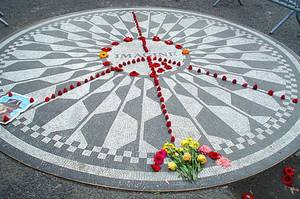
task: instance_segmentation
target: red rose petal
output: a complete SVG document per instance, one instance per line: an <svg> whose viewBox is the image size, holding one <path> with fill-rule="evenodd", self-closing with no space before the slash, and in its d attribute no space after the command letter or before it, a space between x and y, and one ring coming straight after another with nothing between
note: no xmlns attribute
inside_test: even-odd
<svg viewBox="0 0 300 199"><path fill-rule="evenodd" d="M118 44L120 43L115 41L111 43L114 47L115 46L120 45Z"/></svg>
<svg viewBox="0 0 300 199"><path fill-rule="evenodd" d="M133 40L133 38L129 37L125 37L123 40L123 41L128 42L132 42Z"/></svg>
<svg viewBox="0 0 300 199"><path fill-rule="evenodd" d="M140 74L139 73L135 71L131 71L129 74L130 76L135 77L139 76Z"/></svg>
<svg viewBox="0 0 300 199"><path fill-rule="evenodd" d="M106 66L110 66L111 64L111 62L107 61L103 62L103 65Z"/></svg>
<svg viewBox="0 0 300 199"><path fill-rule="evenodd" d="M283 94L282 96L281 94L281 98L280 96L281 100L285 100L285 95Z"/></svg>
<svg viewBox="0 0 300 199"><path fill-rule="evenodd" d="M137 62L140 62L141 61L140 58L137 58Z"/></svg>
<svg viewBox="0 0 300 199"><path fill-rule="evenodd" d="M285 175L281 177L281 182L285 185L289 187L292 187L293 185L293 178L291 176Z"/></svg>
<svg viewBox="0 0 300 199"><path fill-rule="evenodd" d="M253 194L249 192L246 192L242 194L242 199L254 199L254 195Z"/></svg>
<svg viewBox="0 0 300 199"><path fill-rule="evenodd" d="M144 56L143 58L142 56L141 61L143 61L144 63L145 59Z"/></svg>
<svg viewBox="0 0 300 199"><path fill-rule="evenodd" d="M200 73L201 73L201 69L198 69L197 72Z"/></svg>
<svg viewBox="0 0 300 199"><path fill-rule="evenodd" d="M172 133L172 129L170 127L168 130L169 135L170 134Z"/></svg>
<svg viewBox="0 0 300 199"><path fill-rule="evenodd" d="M76 87L81 86L81 82L79 80L76 85L78 86Z"/></svg>
<svg viewBox="0 0 300 199"><path fill-rule="evenodd" d="M216 74L215 72L213 75L214 78L217 78L218 76L217 72Z"/></svg>
<svg viewBox="0 0 300 199"><path fill-rule="evenodd" d="M273 96L274 92L273 90L269 90L268 93L268 95Z"/></svg>
<svg viewBox="0 0 300 199"><path fill-rule="evenodd" d="M160 64L155 62L155 63L152 64L153 67L156 68L160 66Z"/></svg>
<svg viewBox="0 0 300 199"><path fill-rule="evenodd" d="M181 66L181 62L177 62L176 66L177 65L179 68Z"/></svg>
<svg viewBox="0 0 300 199"><path fill-rule="evenodd" d="M101 76L105 75L105 71L102 71L101 74Z"/></svg>
<svg viewBox="0 0 300 199"><path fill-rule="evenodd" d="M235 79L233 79L232 82L232 84L237 84L237 80Z"/></svg>
<svg viewBox="0 0 300 199"><path fill-rule="evenodd" d="M225 81L227 80L227 77L226 76L222 76L222 80Z"/></svg>
<svg viewBox="0 0 300 199"><path fill-rule="evenodd" d="M7 115L3 115L2 118L2 120L4 123L9 121L10 119Z"/></svg>
<svg viewBox="0 0 300 199"><path fill-rule="evenodd" d="M56 95L55 97L55 94L52 94L51 97L51 99L55 99Z"/></svg>
<svg viewBox="0 0 300 199"><path fill-rule="evenodd" d="M86 79L85 78L84 83L87 83L88 81L88 79Z"/></svg>
<svg viewBox="0 0 300 199"><path fill-rule="evenodd" d="M244 83L241 85L245 88L249 85L246 83Z"/></svg>
<svg viewBox="0 0 300 199"><path fill-rule="evenodd" d="M167 121L166 124L167 127L171 127L171 121Z"/></svg>
<svg viewBox="0 0 300 199"><path fill-rule="evenodd" d="M157 89L157 91L161 91L161 87L158 86Z"/></svg>
<svg viewBox="0 0 300 199"><path fill-rule="evenodd" d="M161 104L161 109L163 109L167 106L165 104Z"/></svg>
<svg viewBox="0 0 300 199"><path fill-rule="evenodd" d="M252 88L254 89L252 90L257 90L258 89L258 85L256 84L254 84Z"/></svg>
<svg viewBox="0 0 300 199"><path fill-rule="evenodd" d="M110 69L105 69L107 70L104 72L109 73L112 71Z"/></svg>
<svg viewBox="0 0 300 199"><path fill-rule="evenodd" d="M162 68L160 68L156 71L159 73L163 73L165 70Z"/></svg>
<svg viewBox="0 0 300 199"><path fill-rule="evenodd" d="M158 97L161 97L162 95L161 91L160 93L159 91L157 94Z"/></svg>
<svg viewBox="0 0 300 199"><path fill-rule="evenodd" d="M111 48L109 47L105 47L100 50L107 52L111 51Z"/></svg>
<svg viewBox="0 0 300 199"><path fill-rule="evenodd" d="M47 102L49 102L50 98L48 97L46 97L44 101Z"/></svg>
<svg viewBox="0 0 300 199"><path fill-rule="evenodd" d="M94 77L92 76L90 76L90 81L94 80Z"/></svg>
<svg viewBox="0 0 300 199"><path fill-rule="evenodd" d="M216 160L221 158L221 155L217 152L211 151L213 152L209 152L208 155L211 159Z"/></svg>
<svg viewBox="0 0 300 199"><path fill-rule="evenodd" d="M173 144L175 141L175 137L173 136L172 135L170 140Z"/></svg>
<svg viewBox="0 0 300 199"><path fill-rule="evenodd" d="M12 97L13 93L12 95L12 92L8 92L8 96L11 97Z"/></svg>
<svg viewBox="0 0 300 199"><path fill-rule="evenodd" d="M171 70L172 68L172 66L168 65L167 64L164 68L168 70Z"/></svg>
<svg viewBox="0 0 300 199"><path fill-rule="evenodd" d="M173 41L171 40L167 40L166 39L165 44L170 45L174 44L173 43Z"/></svg>
<svg viewBox="0 0 300 199"><path fill-rule="evenodd" d="M164 98L162 96L160 99L160 102L164 102Z"/></svg>
<svg viewBox="0 0 300 199"><path fill-rule="evenodd" d="M74 89L74 85L72 83L69 88L70 88L70 90Z"/></svg>
<svg viewBox="0 0 300 199"><path fill-rule="evenodd" d="M58 91L58 96L61 96L63 94L61 90Z"/></svg>
<svg viewBox="0 0 300 199"><path fill-rule="evenodd" d="M192 66L190 64L188 67L188 70L192 70Z"/></svg>
<svg viewBox="0 0 300 199"><path fill-rule="evenodd" d="M154 36L152 40L155 41L160 41L160 38L158 36Z"/></svg>
<svg viewBox="0 0 300 199"><path fill-rule="evenodd" d="M31 102L29 103L33 103L35 101L33 97L31 97L29 101Z"/></svg>
<svg viewBox="0 0 300 199"><path fill-rule="evenodd" d="M177 48L175 49L182 49L182 45L178 44L174 46Z"/></svg>
<svg viewBox="0 0 300 199"><path fill-rule="evenodd" d="M283 170L283 172L284 174L292 177L292 175L293 177L295 173L295 169L291 167L285 167Z"/></svg>
<svg viewBox="0 0 300 199"><path fill-rule="evenodd" d="M169 119L169 115L166 114L165 117L166 121L167 120ZM168 111L165 109L163 109L167 111L166 112Z"/></svg>
<svg viewBox="0 0 300 199"><path fill-rule="evenodd" d="M67 93L68 92L67 88L64 88L63 91L63 93Z"/></svg>
<svg viewBox="0 0 300 199"><path fill-rule="evenodd" d="M166 114L167 112L166 108L165 110L164 108L162 111L163 114Z"/></svg>
<svg viewBox="0 0 300 199"><path fill-rule="evenodd" d="M298 98L293 98L292 101L293 103L297 104L298 102Z"/></svg>
<svg viewBox="0 0 300 199"><path fill-rule="evenodd" d="M100 74L98 73L96 73L95 77L98 78L100 77Z"/></svg>
<svg viewBox="0 0 300 199"><path fill-rule="evenodd" d="M207 70L206 75L209 75L211 73L208 71Z"/></svg>

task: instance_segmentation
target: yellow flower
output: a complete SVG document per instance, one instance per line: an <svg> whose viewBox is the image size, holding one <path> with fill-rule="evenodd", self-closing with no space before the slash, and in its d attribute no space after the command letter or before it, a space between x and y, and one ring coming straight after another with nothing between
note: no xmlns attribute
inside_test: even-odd
<svg viewBox="0 0 300 199"><path fill-rule="evenodd" d="M190 153L184 153L183 158L184 161L191 161L192 157Z"/></svg>
<svg viewBox="0 0 300 199"><path fill-rule="evenodd" d="M175 149L175 145L171 143L168 143L168 142L164 144L162 148L165 150L166 150L167 153L170 154L170 149Z"/></svg>
<svg viewBox="0 0 300 199"><path fill-rule="evenodd" d="M168 169L172 171L175 171L177 167L177 165L173 162L169 162L168 165Z"/></svg>
<svg viewBox="0 0 300 199"><path fill-rule="evenodd" d="M182 50L182 54L184 55L188 55L189 53L189 49L186 48Z"/></svg>
<svg viewBox="0 0 300 199"><path fill-rule="evenodd" d="M181 146L184 147L188 146L189 145L189 141L185 139L181 141Z"/></svg>
<svg viewBox="0 0 300 199"><path fill-rule="evenodd" d="M179 152L183 152L185 150L181 147L180 147L176 150Z"/></svg>
<svg viewBox="0 0 300 199"><path fill-rule="evenodd" d="M197 156L197 161L201 164L205 164L207 161L206 157L204 157L206 156L201 154Z"/></svg>
<svg viewBox="0 0 300 199"><path fill-rule="evenodd" d="M193 140L193 142L192 140L189 144L189 146L195 149L198 149L200 145L198 141Z"/></svg>
<svg viewBox="0 0 300 199"><path fill-rule="evenodd" d="M192 142L193 141L192 137L189 137L185 139L189 142Z"/></svg>
<svg viewBox="0 0 300 199"><path fill-rule="evenodd" d="M108 57L108 53L104 51L102 51L99 53L99 57L102 59L103 58L107 58Z"/></svg>

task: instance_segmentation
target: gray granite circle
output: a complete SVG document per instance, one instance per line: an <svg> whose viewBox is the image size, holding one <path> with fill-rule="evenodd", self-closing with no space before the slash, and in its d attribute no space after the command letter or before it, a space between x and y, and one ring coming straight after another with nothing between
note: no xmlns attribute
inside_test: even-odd
<svg viewBox="0 0 300 199"><path fill-rule="evenodd" d="M299 57L284 46L264 35L248 28L214 17L192 12L157 8L129 8L86 11L46 20L23 30L9 37L0 44L0 62L1 94L11 91L34 97L39 101L32 108L22 114L10 124L0 127L0 150L27 165L45 172L69 179L86 183L122 189L172 191L205 188L224 184L256 174L274 165L299 149L300 135L299 106L291 102L291 98L297 98L299 90ZM251 85L255 83L259 84L259 90L245 89L240 84L235 85L182 67L171 71L160 76L161 85L177 142L189 135L210 146L232 160L232 167L225 169L210 161L199 175L199 180L194 183L182 181L176 173L168 172L165 167L158 173L151 172L152 156L169 137L156 95L152 80L148 77L145 62L128 66L128 70L120 73L111 73L81 86L47 103L42 102L46 96L90 76L103 67L98 55L102 48L110 45L112 41L122 41L125 36L130 36L136 39L138 35L131 13L135 11L142 31L153 51L160 56L183 62L186 66L190 64L196 69L208 70ZM107 59L114 64L136 57L138 53L144 53L140 45L134 43L115 46ZM158 46L150 39L157 34L163 40L169 39L190 49L190 56L184 56L175 48ZM140 70L141 77L131 77L127 74L131 69ZM275 90L273 98L266 93L269 89ZM280 100L280 94L286 94L286 100Z"/></svg>

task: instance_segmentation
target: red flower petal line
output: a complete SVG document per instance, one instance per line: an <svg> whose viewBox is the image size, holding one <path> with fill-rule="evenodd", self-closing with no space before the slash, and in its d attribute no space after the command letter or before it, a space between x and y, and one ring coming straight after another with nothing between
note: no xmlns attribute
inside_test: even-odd
<svg viewBox="0 0 300 199"><path fill-rule="evenodd" d="M51 99L55 99L56 95L55 97L55 94L52 94L51 97Z"/></svg>
<svg viewBox="0 0 300 199"><path fill-rule="evenodd" d="M214 78L217 78L218 74L216 73L213 74Z"/></svg>
<svg viewBox="0 0 300 199"><path fill-rule="evenodd" d="M192 66L190 64L188 67L188 70L192 70Z"/></svg>
<svg viewBox="0 0 300 199"><path fill-rule="evenodd" d="M63 94L61 90L58 91L58 96L61 96Z"/></svg>
<svg viewBox="0 0 300 199"><path fill-rule="evenodd" d="M74 89L74 85L72 83L70 86L70 90Z"/></svg>
<svg viewBox="0 0 300 199"><path fill-rule="evenodd" d="M170 134L172 133L172 129L170 127L168 130L169 135Z"/></svg>
<svg viewBox="0 0 300 199"><path fill-rule="evenodd" d="M63 91L65 93L69 92L68 91L67 88L64 88Z"/></svg>
<svg viewBox="0 0 300 199"><path fill-rule="evenodd" d="M198 69L197 72L200 73L201 73L201 69Z"/></svg>
<svg viewBox="0 0 300 199"><path fill-rule="evenodd" d="M241 85L245 88L249 85L246 83L244 83Z"/></svg>

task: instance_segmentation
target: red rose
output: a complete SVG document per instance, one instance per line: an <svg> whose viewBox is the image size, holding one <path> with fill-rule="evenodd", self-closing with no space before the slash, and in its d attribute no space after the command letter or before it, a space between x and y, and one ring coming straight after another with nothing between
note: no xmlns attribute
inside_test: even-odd
<svg viewBox="0 0 300 199"><path fill-rule="evenodd" d="M298 99L297 98L293 98L292 101L292 102L296 104L297 102L298 104Z"/></svg>
<svg viewBox="0 0 300 199"><path fill-rule="evenodd" d="M111 51L111 48L109 47L105 47L100 50L107 52Z"/></svg>
<svg viewBox="0 0 300 199"><path fill-rule="evenodd" d="M153 41L160 41L160 38L158 36L154 36L153 39Z"/></svg>
<svg viewBox="0 0 300 199"><path fill-rule="evenodd" d="M103 62L103 65L106 66L110 66L111 64L111 62L107 61Z"/></svg>
<svg viewBox="0 0 300 199"><path fill-rule="evenodd" d="M280 96L281 100L285 100L285 95L283 94L282 96L281 94L281 98Z"/></svg>
<svg viewBox="0 0 300 199"><path fill-rule="evenodd" d="M3 115L2 120L3 122L7 122L11 119L6 115Z"/></svg>
<svg viewBox="0 0 300 199"><path fill-rule="evenodd" d="M173 41L171 40L167 40L166 39L165 44L170 45L174 44L173 43Z"/></svg>
<svg viewBox="0 0 300 199"><path fill-rule="evenodd" d="M151 166L154 172L156 172L160 171L161 167L159 165L153 164Z"/></svg>
<svg viewBox="0 0 300 199"><path fill-rule="evenodd" d="M133 71L129 73L130 76L135 77L139 76L141 74L137 73L139 72Z"/></svg>
<svg viewBox="0 0 300 199"><path fill-rule="evenodd" d="M281 177L281 180L283 184L289 187L292 187L293 185L293 178L291 176L285 175Z"/></svg>
<svg viewBox="0 0 300 199"><path fill-rule="evenodd" d="M273 90L269 90L268 93L268 95L273 96L274 91Z"/></svg>
<svg viewBox="0 0 300 199"><path fill-rule="evenodd" d="M156 153L154 157L154 160L152 160L156 163L155 164L159 165L163 164L164 160L164 158L165 158L163 154L159 153Z"/></svg>
<svg viewBox="0 0 300 199"><path fill-rule="evenodd" d="M254 199L254 195L253 194L249 192L246 192L242 194L242 199Z"/></svg>
<svg viewBox="0 0 300 199"><path fill-rule="evenodd" d="M295 170L291 167L285 167L283 170L283 172L284 174L292 177L293 175L294 177L294 172Z"/></svg>
<svg viewBox="0 0 300 199"><path fill-rule="evenodd" d="M235 80L234 78L232 81L233 84L236 84L237 82L236 78Z"/></svg>
<svg viewBox="0 0 300 199"><path fill-rule="evenodd" d="M159 150L161 151L156 152L155 156L158 155L164 156L162 157L165 158L167 157L167 152L163 149Z"/></svg>
<svg viewBox="0 0 300 199"><path fill-rule="evenodd" d="M33 103L35 101L33 97L31 97L29 101L31 102L29 103Z"/></svg>
<svg viewBox="0 0 300 199"><path fill-rule="evenodd" d="M246 88L248 85L247 83L243 83L242 86Z"/></svg>
<svg viewBox="0 0 300 199"><path fill-rule="evenodd" d="M256 84L254 84L253 87L254 90L257 90L258 89L258 85Z"/></svg>
<svg viewBox="0 0 300 199"><path fill-rule="evenodd" d="M129 37L125 37L123 40L126 42L132 42L133 40L133 38Z"/></svg>
<svg viewBox="0 0 300 199"><path fill-rule="evenodd" d="M182 49L182 45L177 44L175 47L177 48L175 49Z"/></svg>
<svg viewBox="0 0 300 199"><path fill-rule="evenodd" d="M174 143L175 141L175 136L171 136L171 142Z"/></svg>
<svg viewBox="0 0 300 199"><path fill-rule="evenodd" d="M110 43L115 46L120 44L118 43L120 42L113 41L115 42Z"/></svg>
<svg viewBox="0 0 300 199"><path fill-rule="evenodd" d="M211 159L216 160L221 158L221 154L220 154L217 152L211 151L213 152L209 152L208 155Z"/></svg>
<svg viewBox="0 0 300 199"><path fill-rule="evenodd" d="M223 81L226 81L227 79L226 75L225 77L224 75L222 78Z"/></svg>

